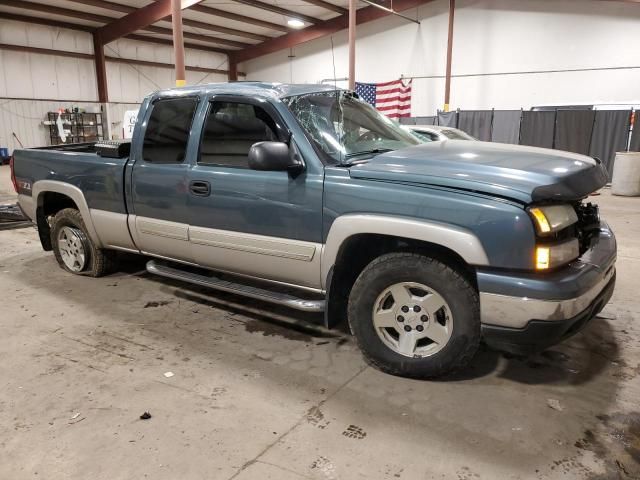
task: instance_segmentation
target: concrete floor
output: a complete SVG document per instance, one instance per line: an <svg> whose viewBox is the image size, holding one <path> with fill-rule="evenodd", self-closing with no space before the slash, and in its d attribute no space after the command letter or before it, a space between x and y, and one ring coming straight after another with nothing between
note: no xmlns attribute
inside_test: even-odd
<svg viewBox="0 0 640 480"><path fill-rule="evenodd" d="M143 261L128 261L121 272L99 280L70 275L58 267L52 254L43 252L33 228L0 232L0 330L0 478L89 479L336 479L640 479L640 292L637 279L640 268L640 198L611 197L606 189L598 200L619 239L618 285L612 301L584 333L534 358L516 360L488 350L481 351L471 368L452 378L429 382L390 377L366 365L351 339L343 333L315 328L316 316L307 317L234 296L209 292L146 275ZM0 202L13 200L7 167L0 167ZM148 410L153 417L143 422L138 416Z"/></svg>

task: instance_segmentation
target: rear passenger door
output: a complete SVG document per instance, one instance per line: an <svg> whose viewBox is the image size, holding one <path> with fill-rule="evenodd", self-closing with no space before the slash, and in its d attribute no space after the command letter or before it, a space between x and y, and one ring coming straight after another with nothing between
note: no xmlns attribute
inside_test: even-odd
<svg viewBox="0 0 640 480"><path fill-rule="evenodd" d="M256 171L248 168L248 153L252 144L263 141L289 141L289 132L277 110L268 102L243 97L217 96L210 102L205 119L199 151L195 164L189 173L189 196L188 205L191 217L189 231L194 261L211 268L313 288L319 287L320 266L323 170L308 168L295 177L283 171Z"/></svg>
<svg viewBox="0 0 640 480"><path fill-rule="evenodd" d="M129 228L139 249L144 253L186 261L191 261L191 251L188 239L188 218L187 199L188 195L187 178L189 166L189 158L193 156L189 143L193 120L199 103L198 97L181 97L158 98L150 106L150 111L142 123L144 140L136 142L137 150L132 152L135 162L133 167L131 196L133 209L129 218ZM195 135L195 149L197 150L198 135Z"/></svg>

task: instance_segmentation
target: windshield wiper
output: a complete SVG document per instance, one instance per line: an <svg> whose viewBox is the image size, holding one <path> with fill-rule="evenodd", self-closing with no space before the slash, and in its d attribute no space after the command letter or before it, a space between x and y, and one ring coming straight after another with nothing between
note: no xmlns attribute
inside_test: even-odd
<svg viewBox="0 0 640 480"><path fill-rule="evenodd" d="M346 160L365 155L375 154L379 154L389 152L394 150L395 149L387 148L373 148L375 149L366 150L358 152L354 152L346 154L345 157L345 161L341 164L350 163L346 161Z"/></svg>
<svg viewBox="0 0 640 480"><path fill-rule="evenodd" d="M373 148L375 149L361 151L359 152L355 152L349 153L345 155L345 158L351 158L355 156L359 156L369 154L376 154L389 152L394 150L393 149L387 148Z"/></svg>

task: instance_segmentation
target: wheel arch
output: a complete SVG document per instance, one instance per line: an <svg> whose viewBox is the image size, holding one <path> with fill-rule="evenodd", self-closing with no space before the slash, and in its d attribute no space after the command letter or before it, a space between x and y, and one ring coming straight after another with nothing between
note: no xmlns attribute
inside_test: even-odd
<svg viewBox="0 0 640 480"><path fill-rule="evenodd" d="M321 265L323 287L327 293L327 307L325 311L325 325L329 327L339 323L346 318L346 305L351 287L361 272L372 260L385 253L406 251L428 255L455 267L477 288L475 265L488 265L488 258L478 238L467 230L455 226L434 222L426 222L396 217L364 215L348 215L338 218L333 224L324 247Z"/></svg>
<svg viewBox="0 0 640 480"><path fill-rule="evenodd" d="M48 251L52 249L50 237L50 226L47 219L61 210L65 208L74 208L78 210L81 215L89 236L96 246L100 247L101 243L94 226L89 208L83 193L79 188L73 185L63 182L51 180L42 180L34 183L32 189L32 195L35 200L35 208L34 217L36 221L41 242L44 249Z"/></svg>

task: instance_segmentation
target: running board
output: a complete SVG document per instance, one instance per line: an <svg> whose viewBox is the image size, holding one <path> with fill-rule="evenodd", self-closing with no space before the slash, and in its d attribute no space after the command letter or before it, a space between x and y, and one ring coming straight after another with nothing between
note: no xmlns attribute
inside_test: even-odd
<svg viewBox="0 0 640 480"><path fill-rule="evenodd" d="M189 272L165 265L152 260L146 264L146 269L149 273L206 287L260 300L267 302L281 305L298 310L309 312L321 312L325 310L325 300L309 300L296 297L284 293L276 292L260 288L227 281L214 277L207 276Z"/></svg>

